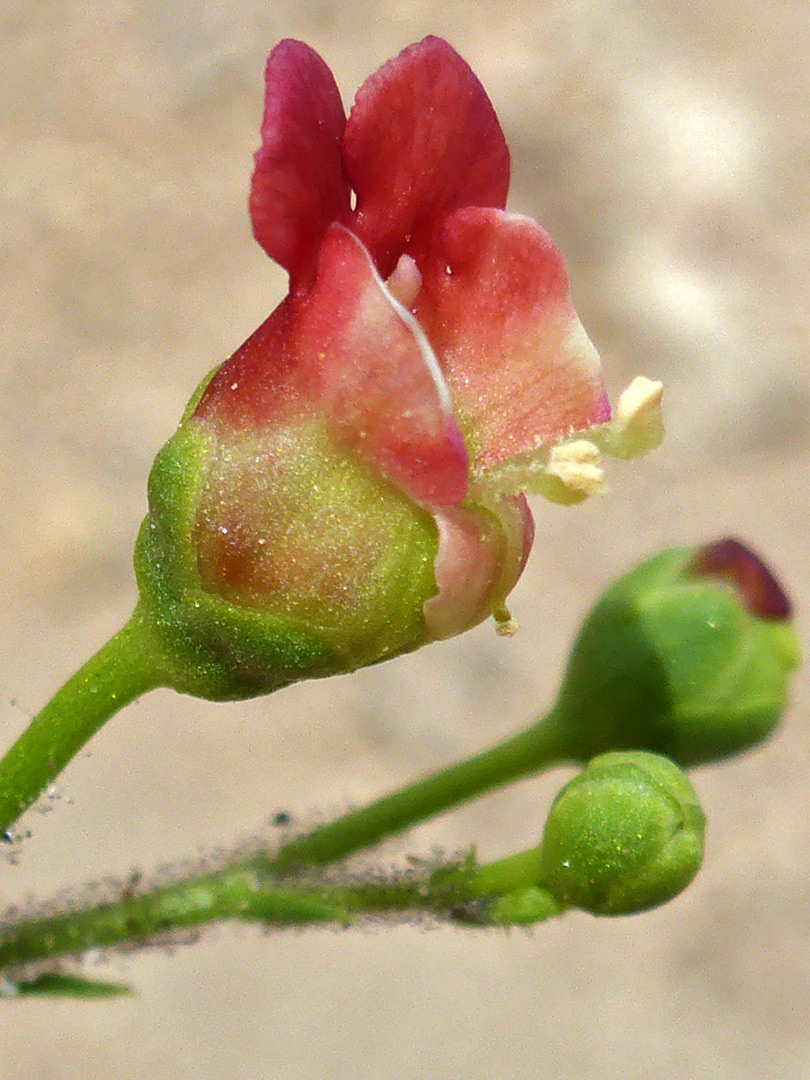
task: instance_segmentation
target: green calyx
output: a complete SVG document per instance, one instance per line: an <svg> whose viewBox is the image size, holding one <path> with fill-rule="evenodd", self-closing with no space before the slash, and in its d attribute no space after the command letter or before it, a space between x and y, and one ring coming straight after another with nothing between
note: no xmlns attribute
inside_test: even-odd
<svg viewBox="0 0 810 1080"><path fill-rule="evenodd" d="M789 621L761 618L751 612L729 582L690 574L695 551L677 548L660 554L619 579L602 597L589 614L573 648L556 711L571 734L571 743L581 761L607 750L638 747L667 755L684 766L725 758L763 741L777 726L786 702L790 676L799 659L795 631Z"/></svg>
<svg viewBox="0 0 810 1080"><path fill-rule="evenodd" d="M313 452L311 462L301 453L294 455L293 468L310 469L311 479L304 475L293 521L301 545L313 544L312 552L296 546L286 563L296 571L299 550L313 566L328 565L344 536L354 528L362 539L376 528L381 536L372 574L351 567L338 597L349 596L343 609L319 600L318 583L301 572L290 588L259 595L204 580L205 559L200 546L201 506L218 508L210 492L231 491L237 482L246 489L246 519L261 520L263 498L272 511L286 494L270 487L255 463L263 458L243 441L223 449L209 425L187 418L156 458L149 481L149 513L140 530L134 559L143 608L153 624L173 671L171 686L180 691L215 700L239 699L266 693L300 679L336 675L417 647L427 640L422 604L435 590L433 571L437 539L432 517L381 481L363 462ZM266 548L256 547L256 559L274 560L278 544L271 538ZM322 536L324 527L333 529L335 536Z"/></svg>
<svg viewBox="0 0 810 1080"><path fill-rule="evenodd" d="M172 686L178 691L213 700L238 699L277 689L295 680L295 671L327 669L336 660L326 643L303 628L291 627L270 619L259 620L253 615L202 591L192 544L193 524L205 469L206 452L210 452L205 431L198 425L184 424L157 456L149 480L150 511L141 527L135 549L135 568L143 609L147 612L167 656L173 661Z"/></svg>
<svg viewBox="0 0 810 1080"><path fill-rule="evenodd" d="M542 842L542 881L558 902L599 915L629 914L660 905L680 893L696 875L703 858L705 819L690 782L674 763L657 755L640 751L609 753L596 758L583 772L562 789L551 807Z"/></svg>

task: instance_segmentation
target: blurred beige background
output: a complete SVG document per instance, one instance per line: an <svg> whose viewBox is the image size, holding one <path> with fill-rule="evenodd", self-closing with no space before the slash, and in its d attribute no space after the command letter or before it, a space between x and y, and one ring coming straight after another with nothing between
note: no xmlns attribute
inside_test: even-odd
<svg viewBox="0 0 810 1080"><path fill-rule="evenodd" d="M263 701L215 706L156 692L118 717L60 779L56 792L24 820L33 835L0 864L0 903L4 906L205 853L260 831L279 808L307 824L502 737L549 702L577 620L597 590L632 562L662 546L736 533L764 552L791 586L805 632L808 585L810 178L810 6L784 0L474 2L199 2L2 0L0 90L1 553L0 728L4 745L79 662L123 622L135 600L129 559L151 462L201 375L244 340L283 295L284 279L250 237L245 198L261 112L263 58L281 36L302 36L325 55L349 102L358 83L391 54L429 31L447 36L486 83L514 153L513 207L539 218L565 250L579 313L602 352L614 395L638 371L667 381L668 443L647 463L612 470L612 494L574 510L537 504L538 545L512 605L523 630L506 642L489 628L352 677L296 687ZM576 915L527 935L423 928L266 936L247 928L218 927L195 946L100 963L98 976L131 980L140 996L113 1004L7 1002L0 1010L0 1075L6 1080L385 1080L456 1077L791 1080L810 1076L810 746L807 675L801 674L782 734L750 758L695 776L711 824L706 867L692 889L662 912L611 922ZM476 841L487 858L535 840L559 775L525 784L416 832L391 853L455 850Z"/></svg>

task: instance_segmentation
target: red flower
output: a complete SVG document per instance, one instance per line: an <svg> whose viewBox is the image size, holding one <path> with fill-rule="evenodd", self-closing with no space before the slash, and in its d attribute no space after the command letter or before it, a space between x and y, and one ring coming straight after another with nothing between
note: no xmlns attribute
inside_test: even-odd
<svg viewBox="0 0 810 1080"><path fill-rule="evenodd" d="M333 76L320 57L302 42L285 40L272 51L266 68L266 106L249 203L255 235L268 254L290 272L290 295L206 384L176 437L199 464L193 500L183 496L183 524L169 530L185 544L183 581L202 596L320 632L346 668L465 630L491 613L508 627L504 601L522 571L534 530L523 492L534 491L574 503L602 485L599 448L626 457L645 451L660 441L659 385L638 379L624 397L612 422L598 357L573 311L561 255L546 233L530 219L504 212L509 182L509 152L490 100L467 64L442 40L428 37L386 64L361 87L347 122ZM166 533L172 505L153 485L151 532Z"/></svg>

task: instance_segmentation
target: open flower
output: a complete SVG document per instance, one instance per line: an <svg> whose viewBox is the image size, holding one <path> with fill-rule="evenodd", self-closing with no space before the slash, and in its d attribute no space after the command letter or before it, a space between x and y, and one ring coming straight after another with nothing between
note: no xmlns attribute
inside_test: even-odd
<svg viewBox="0 0 810 1080"><path fill-rule="evenodd" d="M600 450L630 458L660 442L660 385L638 378L622 397L612 421L598 357L574 312L560 252L536 222L504 211L509 182L509 152L490 100L469 67L445 41L428 38L404 51L363 83L347 121L333 76L321 58L301 41L282 41L267 60L265 110L250 199L254 232L263 249L290 272L290 293L272 315L196 394L177 433L158 458L150 484L150 513L141 536L138 563L145 600L161 607L161 621L220 663L237 668L248 687L348 669L458 633L493 614L506 631L511 625L504 601L523 569L534 531L524 491L574 503L602 486Z"/></svg>

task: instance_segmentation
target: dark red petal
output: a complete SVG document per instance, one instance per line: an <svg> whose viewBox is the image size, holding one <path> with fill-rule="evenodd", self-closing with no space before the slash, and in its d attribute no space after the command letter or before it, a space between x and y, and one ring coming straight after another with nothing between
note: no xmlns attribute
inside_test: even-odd
<svg viewBox="0 0 810 1080"><path fill-rule="evenodd" d="M504 207L509 185L509 153L496 115L484 89L465 61L442 39L428 37L399 54L368 79L359 90L344 134L344 169L357 195L356 220L352 227L368 247L383 277L387 277L404 251L421 260L443 218L457 208L470 205Z"/></svg>
<svg viewBox="0 0 810 1080"><path fill-rule="evenodd" d="M735 585L742 602L751 613L763 619L786 620L792 615L790 601L769 569L756 555L736 539L728 538L706 546L699 551L689 568L690 574L725 579Z"/></svg>
<svg viewBox="0 0 810 1080"><path fill-rule="evenodd" d="M316 52L300 41L283 40L272 52L267 60L265 108L261 131L262 145L256 154L250 199L250 211L255 237L270 256L290 272L293 289L306 287L313 271L318 247L329 222L345 219L349 209L349 188L341 168L341 140L346 122L339 91L329 68Z"/></svg>
<svg viewBox="0 0 810 1080"><path fill-rule="evenodd" d="M571 304L567 275L560 252L546 233L532 219L495 210L471 207L457 211L444 223L423 270L423 287L414 309L440 359L473 459L473 472L480 472L610 418L598 355L585 334Z"/></svg>
<svg viewBox="0 0 810 1080"><path fill-rule="evenodd" d="M320 253L315 283L296 316L290 348L297 359L297 372L304 395L324 417L338 438L375 465L382 474L422 505L432 507L456 505L466 497L468 481L468 457L452 411L450 396L430 347L412 316L393 299L374 269L368 252L354 235L340 225L330 227Z"/></svg>

